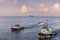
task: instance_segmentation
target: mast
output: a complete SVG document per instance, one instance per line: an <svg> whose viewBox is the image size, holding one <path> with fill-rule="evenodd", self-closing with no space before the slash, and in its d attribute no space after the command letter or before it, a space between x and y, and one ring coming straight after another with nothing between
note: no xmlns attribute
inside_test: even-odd
<svg viewBox="0 0 60 40"><path fill-rule="evenodd" d="M43 27L45 29L49 31L48 24L48 20L47 18Z"/></svg>
<svg viewBox="0 0 60 40"><path fill-rule="evenodd" d="M48 19L46 17L45 26L48 27Z"/></svg>

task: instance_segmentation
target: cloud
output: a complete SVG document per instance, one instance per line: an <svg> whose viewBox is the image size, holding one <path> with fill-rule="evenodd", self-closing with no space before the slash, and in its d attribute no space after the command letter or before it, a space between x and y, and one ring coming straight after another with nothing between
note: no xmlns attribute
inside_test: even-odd
<svg viewBox="0 0 60 40"><path fill-rule="evenodd" d="M21 11L23 13L26 15L30 15L32 12L33 15L37 15L48 16L46 15L51 16L56 16L60 15L59 12L60 14L60 6L57 2L56 4L53 4L53 5L49 7L44 4L35 5L37 6L35 7L29 7L25 5L22 6Z"/></svg>
<svg viewBox="0 0 60 40"><path fill-rule="evenodd" d="M45 4L41 3L34 6L33 4L33 6L24 4L23 6L23 4L19 6L17 6L17 2L19 1L16 0L0 0L0 16L22 16L23 15L24 16L31 15L44 16L48 16L46 15L51 16L60 16L60 4L58 3L56 3L50 6L46 6Z"/></svg>
<svg viewBox="0 0 60 40"><path fill-rule="evenodd" d="M57 3L55 4L51 7L52 12L60 12L60 5Z"/></svg>
<svg viewBox="0 0 60 40"><path fill-rule="evenodd" d="M30 14L37 15L41 15L38 13L47 13L48 12L48 8L47 7L46 8L44 4L40 4L37 6L36 4L36 7L29 7L25 5L22 5L21 10L21 12L27 15L32 15Z"/></svg>
<svg viewBox="0 0 60 40"><path fill-rule="evenodd" d="M21 12L23 13L27 13L28 11L28 9L26 5L23 5L21 8Z"/></svg>
<svg viewBox="0 0 60 40"><path fill-rule="evenodd" d="M40 12L47 13L48 12L48 8L43 4L38 5L38 8Z"/></svg>
<svg viewBox="0 0 60 40"><path fill-rule="evenodd" d="M41 12L43 16L44 15L48 16L46 15L51 16L59 16L60 14L60 4L58 3L56 3L50 6L49 7L44 4L40 4L39 8L40 10L40 14Z"/></svg>

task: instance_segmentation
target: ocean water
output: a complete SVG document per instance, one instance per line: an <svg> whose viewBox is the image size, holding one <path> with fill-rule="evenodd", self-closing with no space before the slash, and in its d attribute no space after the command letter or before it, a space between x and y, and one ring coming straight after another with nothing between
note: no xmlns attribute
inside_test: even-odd
<svg viewBox="0 0 60 40"><path fill-rule="evenodd" d="M58 33L57 36L56 36L50 40L60 40L60 17L40 17L36 16L38 17L32 17L18 16L3 16L5 17L0 17L0 40L39 40L38 37L38 33L40 32L42 25L43 27L44 22L46 19L47 18L48 20L48 25L51 29L52 27L52 30L56 31ZM26 29L18 31L14 32L11 32L11 28L14 24L18 24L24 27ZM37 23L42 22L39 24ZM36 25L37 24L39 25Z"/></svg>

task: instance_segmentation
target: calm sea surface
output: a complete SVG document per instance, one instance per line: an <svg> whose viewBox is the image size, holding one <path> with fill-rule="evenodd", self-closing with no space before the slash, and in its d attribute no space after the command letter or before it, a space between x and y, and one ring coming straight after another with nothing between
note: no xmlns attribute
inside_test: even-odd
<svg viewBox="0 0 60 40"><path fill-rule="evenodd" d="M54 40L60 40L60 17L26 17L16 16L12 17L14 16L6 16L4 17L0 17L0 40L38 40L38 34L40 31L42 26L40 25L44 24L43 20L44 22L46 18L48 18L48 24L50 28L53 28L51 29L55 31L59 34L55 37L51 39ZM14 24L18 24L24 27L25 27L25 29L17 32L11 32L11 28ZM41 22L41 24L36 25L34 25L38 23ZM33 24L33 28L32 26Z"/></svg>

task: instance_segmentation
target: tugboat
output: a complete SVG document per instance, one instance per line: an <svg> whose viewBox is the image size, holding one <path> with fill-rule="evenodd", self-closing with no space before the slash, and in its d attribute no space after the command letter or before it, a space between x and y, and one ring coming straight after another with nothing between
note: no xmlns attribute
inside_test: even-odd
<svg viewBox="0 0 60 40"><path fill-rule="evenodd" d="M38 35L39 40L48 39L50 39L54 36L58 34L56 32L51 30L52 29L48 27L48 22L47 24L48 20L46 18L46 22L42 28L40 32L39 34L38 32L39 37Z"/></svg>
<svg viewBox="0 0 60 40"><path fill-rule="evenodd" d="M31 17L35 17L32 15L28 16Z"/></svg>
<svg viewBox="0 0 60 40"><path fill-rule="evenodd" d="M18 24L17 24L13 25L13 27L11 29L12 33L14 31L23 30L25 28L23 27L22 27Z"/></svg>

